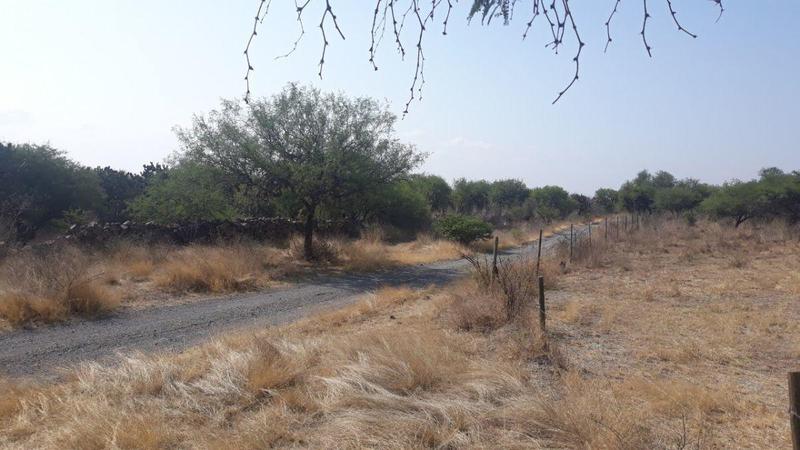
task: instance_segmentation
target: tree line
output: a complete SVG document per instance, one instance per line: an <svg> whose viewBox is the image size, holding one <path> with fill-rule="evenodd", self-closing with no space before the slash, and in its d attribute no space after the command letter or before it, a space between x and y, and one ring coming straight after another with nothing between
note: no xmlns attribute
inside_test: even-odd
<svg viewBox="0 0 800 450"><path fill-rule="evenodd" d="M731 219L737 226L749 219L779 217L795 222L800 220L800 172L785 173L775 168L763 169L756 180L732 181L716 187L693 179L679 180L667 172L641 172L618 189L600 188L591 196L571 193L559 186L528 187L521 180L509 179L492 181L457 179L452 184L437 175L413 173L426 156L394 136L395 117L386 105L369 98L351 98L291 84L275 96L250 102L224 101L219 109L195 118L191 126L178 131L182 149L169 165L147 163L139 173L80 165L49 145L0 145L0 241L27 241L43 230L57 230L91 221L118 222L129 220L167 224L252 217L283 217L302 221L307 257L313 257L313 235L319 220L341 221L356 230L372 224L381 225L393 239L405 239L432 228L446 216L452 229L452 216L477 218L499 227L533 220L547 222L575 215L585 216L626 211L637 213L705 214Z"/></svg>

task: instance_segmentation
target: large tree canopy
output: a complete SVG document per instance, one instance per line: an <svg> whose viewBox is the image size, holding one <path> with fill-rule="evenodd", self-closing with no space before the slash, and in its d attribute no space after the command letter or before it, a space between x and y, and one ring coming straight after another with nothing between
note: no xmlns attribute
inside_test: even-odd
<svg viewBox="0 0 800 450"><path fill-rule="evenodd" d="M403 176L422 161L423 156L416 152L413 146L400 143L393 134L396 116L389 112L387 106L369 98L349 98L339 94L323 94L317 89L291 84L274 97L252 101L247 105L232 101L223 101L221 108L205 116L196 116L192 128L180 130L178 134L183 144L186 157L221 169L252 193L289 198L305 223L305 256L313 259L313 234L318 210L347 201L357 201L369 191L380 188Z"/></svg>

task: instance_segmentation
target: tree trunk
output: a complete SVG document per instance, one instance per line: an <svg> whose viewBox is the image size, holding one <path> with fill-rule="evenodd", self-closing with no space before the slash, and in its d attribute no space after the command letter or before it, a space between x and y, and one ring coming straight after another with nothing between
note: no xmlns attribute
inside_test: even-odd
<svg viewBox="0 0 800 450"><path fill-rule="evenodd" d="M304 257L306 261L311 261L314 259L313 242L313 234L315 226L315 206L306 206L306 214L304 228Z"/></svg>

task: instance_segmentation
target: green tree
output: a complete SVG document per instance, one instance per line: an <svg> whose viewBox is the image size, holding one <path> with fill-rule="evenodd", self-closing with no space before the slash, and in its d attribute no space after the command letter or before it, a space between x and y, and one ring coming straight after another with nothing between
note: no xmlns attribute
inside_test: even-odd
<svg viewBox="0 0 800 450"><path fill-rule="evenodd" d="M637 174L635 179L624 183L619 191L620 202L625 209L632 212L651 212L654 206L656 189L653 177L648 171L644 170Z"/></svg>
<svg viewBox="0 0 800 450"><path fill-rule="evenodd" d="M529 196L530 192L528 188L522 181L514 179L507 179L505 180L499 180L490 184L488 195L488 200L490 205L498 210L506 210L513 207L521 206Z"/></svg>
<svg viewBox="0 0 800 450"><path fill-rule="evenodd" d="M652 185L657 189L666 189L674 187L676 184L676 179L671 173L664 171L657 171L652 178Z"/></svg>
<svg viewBox="0 0 800 450"><path fill-rule="evenodd" d="M490 184L484 180L473 181L469 181L463 178L455 180L453 187L452 199L454 208L460 213L465 214L472 214L484 211L489 206L489 198Z"/></svg>
<svg viewBox="0 0 800 450"><path fill-rule="evenodd" d="M144 193L131 202L129 209L133 217L142 222L151 221L165 225L206 220L220 220L231 219L237 216L237 212L233 205L232 194L224 189L223 173L215 168L185 161L174 168L164 171L161 176L152 178Z"/></svg>
<svg viewBox="0 0 800 450"><path fill-rule="evenodd" d="M706 198L710 195L711 191L708 186L696 180L690 179L675 182L672 187L657 190L654 196L654 207L659 210L672 212L676 214L695 209Z"/></svg>
<svg viewBox="0 0 800 450"><path fill-rule="evenodd" d="M414 174L409 177L409 182L412 188L424 196L428 205L432 211L439 213L445 212L451 205L452 188L448 184L442 177L436 175L420 174Z"/></svg>
<svg viewBox="0 0 800 450"><path fill-rule="evenodd" d="M196 116L192 128L180 130L178 134L187 157L220 168L241 185L271 196L289 195L301 205L299 213L304 222L304 252L306 259L313 259L313 239L318 211L329 205L358 199L371 189L378 189L405 175L422 161L423 156L415 152L414 147L400 143L394 135L396 116L389 111L387 106L369 98L348 98L341 94L323 94L318 89L290 84L280 93L271 98L252 101L247 105L232 101L223 101L221 108L205 116Z"/></svg>
<svg viewBox="0 0 800 450"><path fill-rule="evenodd" d="M63 217L64 212L74 210L96 211L104 202L104 195L97 175L91 170L76 163L65 157L63 153L47 145L24 145L0 144L0 196L2 209L15 217L13 227L18 237L24 239L32 238L39 229Z"/></svg>
<svg viewBox="0 0 800 450"><path fill-rule="evenodd" d="M725 184L708 197L701 205L701 209L713 217L722 218L730 218L734 219L736 228L749 219L765 214L766 204L758 186L758 182L754 181L746 182L735 181Z"/></svg>
<svg viewBox="0 0 800 450"><path fill-rule="evenodd" d="M758 183L761 194L764 202L767 206L767 215L775 217L782 217L792 222L796 222L800 221L800 173L796 172L787 174L777 168L769 168L760 170L760 177Z"/></svg>
<svg viewBox="0 0 800 450"><path fill-rule="evenodd" d="M616 210L619 200L619 196L616 190L608 188L601 188L596 191L592 201L593 207L599 212L605 214L611 213Z"/></svg>
<svg viewBox="0 0 800 450"><path fill-rule="evenodd" d="M404 232L406 237L412 237L417 232L428 228L431 223L431 210L425 195L417 190L413 182L402 180L390 184L383 189L378 200L379 204L371 208L373 212L372 219L376 222L394 227Z"/></svg>
<svg viewBox="0 0 800 450"><path fill-rule="evenodd" d="M116 170L109 167L102 168L98 167L93 170L98 178L101 187L105 195L105 201L98 211L98 218L107 222L121 222L129 219L128 210L128 204L134 199L143 193L146 186L145 178L141 175L119 170Z"/></svg>
<svg viewBox="0 0 800 450"><path fill-rule="evenodd" d="M591 199L590 197L580 194L575 193L570 195L570 197L574 202L576 206L578 215L584 216L591 213L592 208Z"/></svg>
<svg viewBox="0 0 800 450"><path fill-rule="evenodd" d="M568 192L559 186L545 186L532 189L530 194L537 206L537 213L543 220L548 221L565 217L577 209L577 204L570 196Z"/></svg>

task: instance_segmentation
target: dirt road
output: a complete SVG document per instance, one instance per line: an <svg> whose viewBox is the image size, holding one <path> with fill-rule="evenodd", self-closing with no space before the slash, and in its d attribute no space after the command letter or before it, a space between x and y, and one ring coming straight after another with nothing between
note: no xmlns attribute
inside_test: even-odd
<svg viewBox="0 0 800 450"><path fill-rule="evenodd" d="M82 361L100 360L131 351L175 351L211 338L222 332L289 322L318 310L345 305L355 300L358 296L383 286L406 285L412 288L444 284L466 273L469 265L464 259L395 269L381 272L338 275L320 275L289 287L261 292L205 299L185 304L157 307L144 310L124 310L110 317L99 320L74 320L58 325L29 330L21 329L0 335L0 374L16 377L50 378L58 375L60 368L66 368ZM503 257L535 254L536 244L503 253ZM561 235L544 238L543 252L553 247Z"/></svg>

